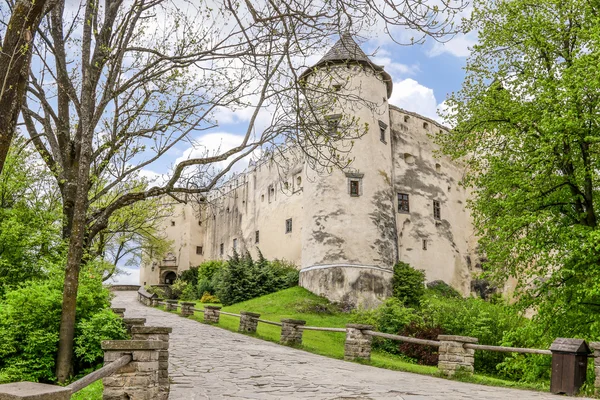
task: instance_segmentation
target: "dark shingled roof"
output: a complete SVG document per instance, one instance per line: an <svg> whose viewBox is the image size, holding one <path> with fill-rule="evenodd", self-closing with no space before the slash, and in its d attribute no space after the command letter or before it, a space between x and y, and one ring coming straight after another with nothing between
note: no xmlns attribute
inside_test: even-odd
<svg viewBox="0 0 600 400"><path fill-rule="evenodd" d="M372 68L376 71L381 72L387 87L387 94L390 98L392 91L392 80L390 75L386 72L382 66L374 64L362 50L349 33L344 33L329 51L312 67L302 73L301 78L302 78L309 74L316 68L324 65L350 62L354 62L370 66Z"/></svg>

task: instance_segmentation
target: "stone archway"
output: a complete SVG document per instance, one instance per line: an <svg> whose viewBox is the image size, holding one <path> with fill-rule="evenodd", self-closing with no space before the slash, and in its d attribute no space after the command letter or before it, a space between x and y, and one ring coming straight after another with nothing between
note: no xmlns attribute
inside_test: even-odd
<svg viewBox="0 0 600 400"><path fill-rule="evenodd" d="M176 279L177 279L177 275L175 272L171 271L166 271L163 276L162 283L165 284L173 284Z"/></svg>

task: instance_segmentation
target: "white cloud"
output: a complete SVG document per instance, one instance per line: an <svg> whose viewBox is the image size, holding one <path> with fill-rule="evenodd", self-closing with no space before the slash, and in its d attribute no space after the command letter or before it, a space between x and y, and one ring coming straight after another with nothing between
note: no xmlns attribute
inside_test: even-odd
<svg viewBox="0 0 600 400"><path fill-rule="evenodd" d="M122 272L117 275L110 278L107 283L114 284L119 284L128 285L132 284L135 285L139 284L140 276L140 272L139 268L119 267Z"/></svg>
<svg viewBox="0 0 600 400"><path fill-rule="evenodd" d="M384 67L385 70L393 76L404 75L414 75L420 71L419 66L415 64L409 65L395 62L388 56L384 56L381 51L378 51L377 55L370 58L376 64Z"/></svg>
<svg viewBox="0 0 600 400"><path fill-rule="evenodd" d="M191 147L183 151L183 155L175 160L175 165L184 160L195 158L200 158L219 155L241 144L243 140L244 136L225 132L216 132L204 135L193 141ZM238 173L244 170L247 166L249 161L249 157L245 157L237 162L230 170L231 173ZM231 156L225 160L215 163L213 166L217 171L227 167L239 154Z"/></svg>
<svg viewBox="0 0 600 400"><path fill-rule="evenodd" d="M420 84L414 79L409 78L400 81L394 82L394 89L392 95L389 100L389 103L410 111L417 113L430 118L437 118L437 102L433 90Z"/></svg>

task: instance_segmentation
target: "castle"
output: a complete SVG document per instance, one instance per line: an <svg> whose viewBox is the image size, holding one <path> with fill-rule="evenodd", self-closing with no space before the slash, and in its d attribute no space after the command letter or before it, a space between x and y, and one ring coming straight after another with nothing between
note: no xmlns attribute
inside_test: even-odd
<svg viewBox="0 0 600 400"><path fill-rule="evenodd" d="M351 95L327 108L326 123L335 130L343 122L337 108L352 109L351 123L365 127L365 133L352 142L350 153L352 161L348 167L325 173L320 172L292 147L287 149L285 168L272 157L265 157L209 194L202 204L177 204L171 218L165 220L164 232L173 243L172 251L162 260L153 260L141 266L140 285L172 283L178 273L206 260L227 258L235 250L256 255L259 248L267 259L279 258L294 262L300 269L300 285L315 293L336 301L348 301L368 307L391 295L392 266L399 260L426 271L426 281L443 280L464 294L469 294L471 277L476 261L476 239L469 211L465 207L470 192L459 184L465 167L437 153L432 137L445 132L445 127L430 119L388 104L392 89L392 80L382 67L374 64L346 33L317 64L303 73L301 79L316 85L333 85L335 91ZM362 100L361 104L351 104L353 98Z"/></svg>

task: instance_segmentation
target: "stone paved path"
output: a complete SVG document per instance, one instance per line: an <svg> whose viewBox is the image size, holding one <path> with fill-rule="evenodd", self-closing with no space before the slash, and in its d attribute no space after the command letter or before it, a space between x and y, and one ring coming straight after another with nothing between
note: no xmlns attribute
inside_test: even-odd
<svg viewBox="0 0 600 400"><path fill-rule="evenodd" d="M112 306L126 308L126 317L143 317L147 319L146 326L168 326L174 328L170 340L170 363L169 370L172 380L170 400L189 400L234 398L241 399L396 399L400 400L501 399L523 400L560 399L565 397L543 393L470 384L415 374L387 370L329 358L290 348L203 324L169 313L145 306L137 302L135 292L117 292Z"/></svg>

